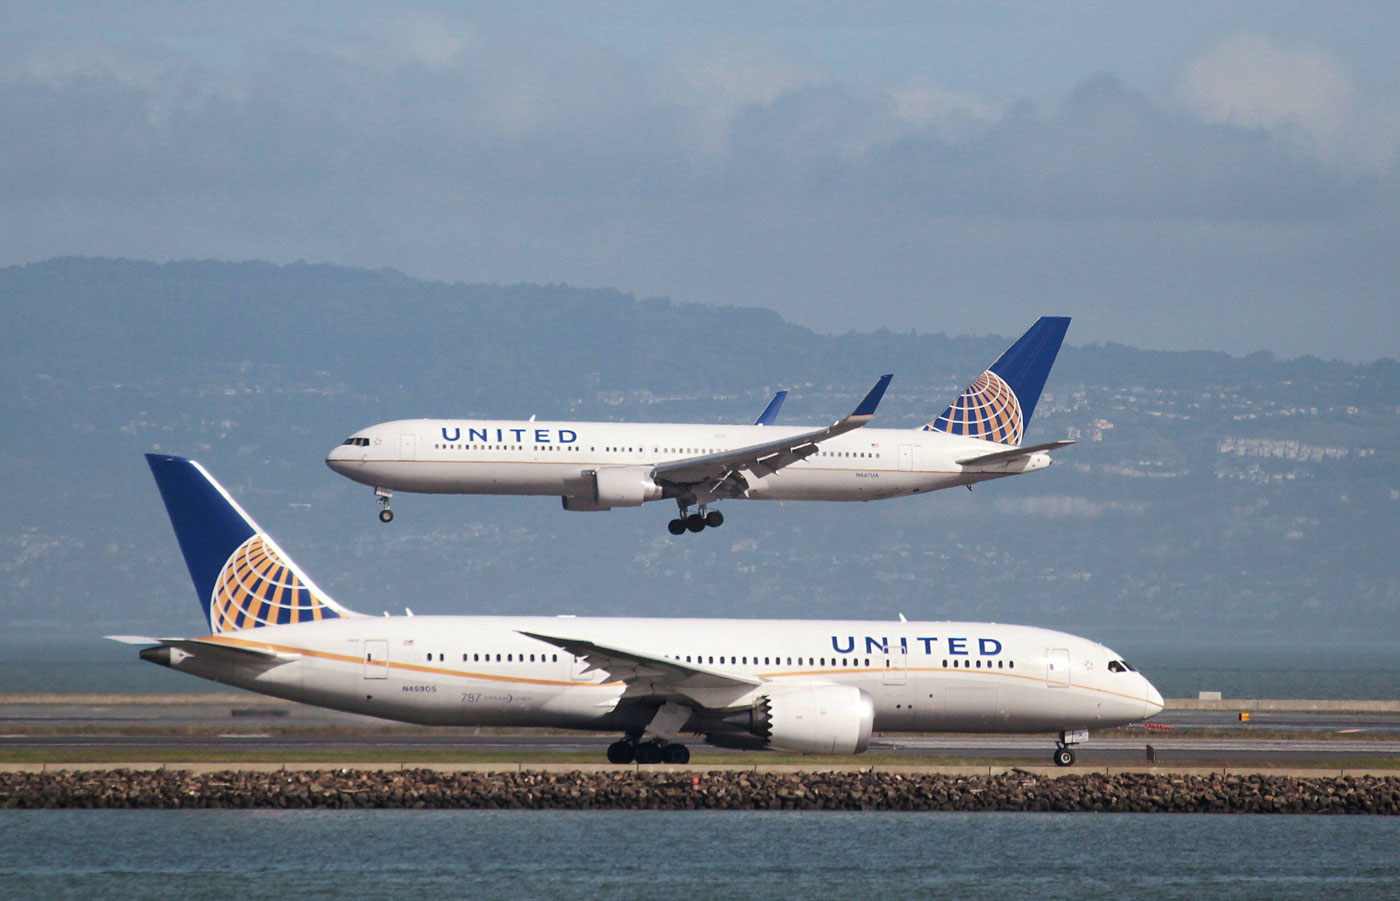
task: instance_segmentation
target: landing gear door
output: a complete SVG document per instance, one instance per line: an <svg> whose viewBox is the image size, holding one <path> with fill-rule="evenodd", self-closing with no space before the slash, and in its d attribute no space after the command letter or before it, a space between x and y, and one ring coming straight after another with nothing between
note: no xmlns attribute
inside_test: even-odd
<svg viewBox="0 0 1400 901"><path fill-rule="evenodd" d="M1047 682L1050 687L1068 687L1070 683L1070 676L1069 653L1067 649L1048 649L1047 654Z"/></svg>
<svg viewBox="0 0 1400 901"><path fill-rule="evenodd" d="M364 669L363 673L365 679L388 679L388 640L365 640L364 645Z"/></svg>

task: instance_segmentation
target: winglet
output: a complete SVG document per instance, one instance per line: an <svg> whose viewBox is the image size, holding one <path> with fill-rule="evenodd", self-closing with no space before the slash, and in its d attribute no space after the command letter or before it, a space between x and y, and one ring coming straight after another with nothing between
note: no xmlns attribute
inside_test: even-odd
<svg viewBox="0 0 1400 901"><path fill-rule="evenodd" d="M755 421L753 425L762 426L773 425L782 406L789 392L785 389L777 392L764 410Z"/></svg>
<svg viewBox="0 0 1400 901"><path fill-rule="evenodd" d="M862 417L869 418L873 416L894 374L886 374L881 377L851 414L851 417Z"/></svg>

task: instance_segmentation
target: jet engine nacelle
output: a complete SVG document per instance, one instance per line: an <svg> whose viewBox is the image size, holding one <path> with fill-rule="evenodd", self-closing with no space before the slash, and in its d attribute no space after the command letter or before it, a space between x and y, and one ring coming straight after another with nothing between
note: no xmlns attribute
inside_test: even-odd
<svg viewBox="0 0 1400 901"><path fill-rule="evenodd" d="M663 497L663 489L652 479L649 467L609 467L596 470L587 470L583 472L585 483L591 483L592 492L582 495L563 496L564 509L572 511L600 511L618 507L639 506L645 502Z"/></svg>
<svg viewBox="0 0 1400 901"><path fill-rule="evenodd" d="M790 752L812 754L851 754L864 752L870 744L874 714L873 700L868 693L853 686L819 683L776 687L757 698L748 711L726 720L730 724L745 726L750 734L762 740L764 746Z"/></svg>

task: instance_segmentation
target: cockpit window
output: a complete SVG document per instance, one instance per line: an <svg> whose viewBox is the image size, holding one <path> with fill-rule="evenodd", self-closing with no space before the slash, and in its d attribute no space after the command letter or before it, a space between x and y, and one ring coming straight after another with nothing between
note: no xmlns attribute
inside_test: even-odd
<svg viewBox="0 0 1400 901"><path fill-rule="evenodd" d="M1118 673L1123 672L1136 672L1135 668L1123 660L1113 660L1108 663L1108 668L1110 672Z"/></svg>
<svg viewBox="0 0 1400 901"><path fill-rule="evenodd" d="M351 445L355 443L355 438L351 437L346 439L341 443L344 445Z"/></svg>
<svg viewBox="0 0 1400 901"><path fill-rule="evenodd" d="M346 439L341 443L344 445L368 447L370 443L368 438L364 437L351 437Z"/></svg>

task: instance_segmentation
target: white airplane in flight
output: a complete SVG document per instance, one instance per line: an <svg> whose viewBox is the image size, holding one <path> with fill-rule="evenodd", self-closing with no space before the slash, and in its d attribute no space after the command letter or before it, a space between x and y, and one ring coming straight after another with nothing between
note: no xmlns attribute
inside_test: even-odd
<svg viewBox="0 0 1400 901"><path fill-rule="evenodd" d="M623 735L606 753L613 763L687 763L690 753L678 739L689 733L717 746L819 754L854 754L867 749L874 731L1059 733L1053 762L1067 767L1088 730L1140 721L1162 710L1161 694L1118 654L1090 640L1047 629L986 623L944 622L465 616L365 616L340 606L320 589L197 462L176 457L147 455L211 630L194 638L109 637L144 646L140 658L211 680L290 700L394 720L429 725L475 725L615 730Z"/></svg>
<svg viewBox="0 0 1400 901"><path fill-rule="evenodd" d="M668 498L675 500L680 514L667 525L673 535L721 526L724 515L708 506L722 499L866 501L921 493L1043 469L1052 463L1048 451L1073 443L1062 440L1022 447L1021 441L1068 327L1068 317L1042 317L941 414L919 429L866 429L892 376L884 375L850 415L825 428L773 426L782 391L754 425L454 420L404 420L381 423L354 433L329 452L325 462L333 471L374 488L382 522L392 522L392 492L560 496L566 511L600 511Z"/></svg>

